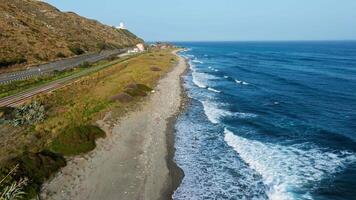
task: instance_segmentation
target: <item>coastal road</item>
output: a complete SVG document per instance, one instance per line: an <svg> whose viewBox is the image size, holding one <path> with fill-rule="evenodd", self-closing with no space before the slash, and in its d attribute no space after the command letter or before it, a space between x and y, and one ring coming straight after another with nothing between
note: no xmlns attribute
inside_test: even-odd
<svg viewBox="0 0 356 200"><path fill-rule="evenodd" d="M67 84L81 77L100 70L104 68L108 67L121 62L123 61L121 58L120 60L107 63L108 64L100 65L95 67L91 67L83 71L74 74L67 77L62 78L46 84L26 90L10 96L0 99L0 107L10 106L13 107L17 106L23 103L29 99L41 93L46 93L60 88L65 86ZM127 55L127 54L121 54L120 57L128 56ZM129 56L128 59L130 58Z"/></svg>
<svg viewBox="0 0 356 200"><path fill-rule="evenodd" d="M85 62L96 62L103 59L107 58L111 56L121 54L127 51L127 49L116 49L114 50L109 50L103 51L99 53L92 53L78 56L49 63L36 66L26 70L0 74L0 84L5 84L10 83L14 81L23 80L51 73L55 71L61 71L73 68Z"/></svg>

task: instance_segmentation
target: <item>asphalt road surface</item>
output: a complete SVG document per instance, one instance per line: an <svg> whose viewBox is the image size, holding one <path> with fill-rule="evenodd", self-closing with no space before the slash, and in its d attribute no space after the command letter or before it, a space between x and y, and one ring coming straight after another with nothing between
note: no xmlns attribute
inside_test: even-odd
<svg viewBox="0 0 356 200"><path fill-rule="evenodd" d="M107 58L113 55L121 54L127 51L127 49L117 49L113 50L109 50L103 51L99 53L94 53L82 55L74 57L53 62L41 65L36 66L26 70L0 74L0 84L6 84L14 81L23 80L51 73L55 71L61 71L73 68L85 62L96 62L103 59Z"/></svg>

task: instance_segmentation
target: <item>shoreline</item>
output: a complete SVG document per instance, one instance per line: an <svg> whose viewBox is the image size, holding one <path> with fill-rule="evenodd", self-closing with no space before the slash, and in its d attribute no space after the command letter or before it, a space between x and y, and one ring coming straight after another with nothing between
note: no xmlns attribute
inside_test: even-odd
<svg viewBox="0 0 356 200"><path fill-rule="evenodd" d="M167 142L166 142L168 153L166 158L169 171L169 184L166 189L166 190L162 192L162 196L161 200L173 199L172 196L176 190L180 185L184 177L184 172L178 165L175 161L174 158L176 150L175 145L175 131L176 133L175 125L177 121L180 114L185 111L187 105L189 100L187 95L186 90L183 85L184 81L183 76L187 74L189 70L189 65L187 60L175 53L177 56L184 60L186 68L182 74L180 75L181 99L179 110L167 120L167 127L166 132L167 138Z"/></svg>
<svg viewBox="0 0 356 200"><path fill-rule="evenodd" d="M107 138L103 139L97 141L97 148L88 154L83 156L78 156L70 159L67 166L60 171L53 179L43 185L41 195L42 199L83 199L87 200L94 199L172 199L172 194L179 185L183 177L183 171L174 163L174 125L179 114L183 111L186 100L183 86L182 85L182 75L187 71L188 66L184 58L174 53L178 59L177 65L172 68L172 70L162 77L155 88L154 92L137 107L139 108L129 112L123 117L117 120L115 125L111 128L105 119L112 120L109 112L103 120L97 122L107 133Z"/></svg>

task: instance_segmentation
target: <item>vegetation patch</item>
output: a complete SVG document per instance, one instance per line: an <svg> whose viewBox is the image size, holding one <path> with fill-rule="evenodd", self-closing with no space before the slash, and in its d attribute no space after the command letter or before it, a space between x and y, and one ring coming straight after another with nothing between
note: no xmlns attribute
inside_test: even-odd
<svg viewBox="0 0 356 200"><path fill-rule="evenodd" d="M69 47L68 47L71 52L76 55L80 55L85 53L85 51L81 48L78 46L71 46Z"/></svg>
<svg viewBox="0 0 356 200"><path fill-rule="evenodd" d="M126 103L130 102L134 100L134 98L128 94L124 93L119 93L119 94L112 97L111 98L112 101L118 101L122 103Z"/></svg>
<svg viewBox="0 0 356 200"><path fill-rule="evenodd" d="M59 51L56 55L57 58L66 58L66 55L64 53L60 52Z"/></svg>
<svg viewBox="0 0 356 200"><path fill-rule="evenodd" d="M1 118L0 124L2 123L6 123L11 124L15 126L26 125L30 125L43 121L45 118L45 109L43 105L36 101L21 106L17 108L15 108L5 107L0 109L0 120Z"/></svg>
<svg viewBox="0 0 356 200"><path fill-rule="evenodd" d="M173 64L169 61L176 56L170 53L172 49L156 51L138 55L129 59L115 61L108 63L102 60L99 70L90 73L65 86L50 93L45 93L37 96L32 100L40 102L45 106L46 112L46 117L43 121L34 124L15 127L8 125L0 125L0 132L3 137L0 141L1 146L0 151L0 159L2 163L9 158L18 157L22 157L23 152L41 152L45 149L56 154L70 156L85 153L95 148L95 139L101 137L105 137L105 133L97 127L88 126L104 116L106 112L110 110L114 118L119 117L125 114L129 110L135 107L141 96L147 95L157 83L160 78L172 68ZM31 184L38 182L31 182L32 178L28 177L29 181L26 187L37 188ZM150 69L151 66L160 66L161 70L156 72ZM7 182L6 186L21 183L19 178L15 180L18 182ZM76 68L71 74L78 72L82 73L81 68ZM118 99L133 100L124 104ZM48 77L46 80L57 78L57 74L53 77ZM158 54L164 54L164 56L158 58ZM3 112L4 115L11 112ZM60 74L63 72L56 72ZM148 54L154 55L153 57ZM35 159L41 161L41 159Z"/></svg>
<svg viewBox="0 0 356 200"><path fill-rule="evenodd" d="M133 97L144 96L146 96L148 91L149 93L153 89L143 84L130 83L132 84L127 85L125 90L124 92L129 95Z"/></svg>
<svg viewBox="0 0 356 200"><path fill-rule="evenodd" d="M158 67L150 67L151 71L162 71L162 69Z"/></svg>
<svg viewBox="0 0 356 200"><path fill-rule="evenodd" d="M77 67L82 68L83 68L83 69L91 67L93 65L89 62L86 61L82 63Z"/></svg>
<svg viewBox="0 0 356 200"><path fill-rule="evenodd" d="M7 186L12 185L19 189L23 189L28 199L32 197L41 190L40 189L43 182L46 180L53 174L66 165L66 162L63 156L54 153L49 151L42 151L37 153L26 152L8 161L1 166L0 173L0 177L2 181L0 185L0 190L2 194L9 191ZM25 185L24 180L26 183Z"/></svg>
<svg viewBox="0 0 356 200"><path fill-rule="evenodd" d="M51 151L62 154L67 156L76 155L88 152L94 149L96 146L95 140L98 138L102 138L105 137L105 132L96 126L88 125L80 126L66 129L65 131L57 136L50 145L49 148Z"/></svg>
<svg viewBox="0 0 356 200"><path fill-rule="evenodd" d="M17 64L21 64L27 62L27 59L22 56L19 56L14 58L8 59L0 59L0 68L2 67L6 67Z"/></svg>
<svg viewBox="0 0 356 200"><path fill-rule="evenodd" d="M2 121L3 122L10 120L12 120L13 119L13 115L15 110L15 108L11 107L0 107L0 125Z"/></svg>

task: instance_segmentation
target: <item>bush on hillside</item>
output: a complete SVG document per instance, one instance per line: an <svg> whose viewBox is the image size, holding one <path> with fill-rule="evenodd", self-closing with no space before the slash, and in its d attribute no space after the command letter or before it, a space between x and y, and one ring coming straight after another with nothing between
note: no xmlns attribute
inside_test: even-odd
<svg viewBox="0 0 356 200"><path fill-rule="evenodd" d="M104 42L99 43L97 44L97 48L100 50L105 50L110 49L110 46Z"/></svg>
<svg viewBox="0 0 356 200"><path fill-rule="evenodd" d="M0 190L0 200L10 200L23 199L26 194L24 191L24 187L26 187L28 179L22 179L18 181L15 181L11 184L4 186L3 189Z"/></svg>
<svg viewBox="0 0 356 200"><path fill-rule="evenodd" d="M77 46L70 46L69 49L73 54L78 55L84 54L86 52L84 50Z"/></svg>
<svg viewBox="0 0 356 200"><path fill-rule="evenodd" d="M17 64L21 64L27 62L27 59L23 56L19 56L14 58L8 59L4 59L6 58L0 59L0 68L2 67L6 67Z"/></svg>
<svg viewBox="0 0 356 200"><path fill-rule="evenodd" d="M0 107L0 119L6 120L10 120L13 119L13 115L15 108L11 107Z"/></svg>
<svg viewBox="0 0 356 200"><path fill-rule="evenodd" d="M18 156L5 162L3 162L0 168L0 177L3 181L0 185L0 191L5 192L11 191L20 192L21 196L25 196L25 199L31 199L36 194L40 191L41 185L60 169L66 165L66 162L63 156L54 153L49 151L42 151L37 153L25 152ZM17 191L15 188L8 188L11 187L17 187Z"/></svg>
<svg viewBox="0 0 356 200"><path fill-rule="evenodd" d="M127 85L125 90L124 92L129 95L133 97L142 96L146 96L147 94L147 92L151 92L152 90L151 88L143 84L139 84L133 83L128 85Z"/></svg>
<svg viewBox="0 0 356 200"><path fill-rule="evenodd" d="M105 137L105 132L97 126L89 125L82 126L74 127L67 129L62 133L57 136L50 145L49 148L51 151L62 154L68 156L76 155L88 152L94 149L96 146L95 140L99 138Z"/></svg>
<svg viewBox="0 0 356 200"><path fill-rule="evenodd" d="M60 52L59 51L56 55L57 58L66 58L66 55L64 53Z"/></svg>

